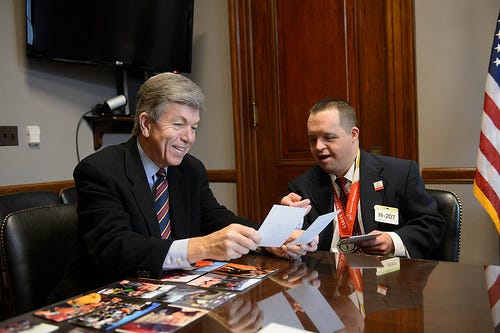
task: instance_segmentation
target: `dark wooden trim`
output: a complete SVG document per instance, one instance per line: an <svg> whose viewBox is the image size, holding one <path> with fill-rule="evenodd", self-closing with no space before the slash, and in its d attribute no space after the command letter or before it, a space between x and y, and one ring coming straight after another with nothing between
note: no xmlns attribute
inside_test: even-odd
<svg viewBox="0 0 500 333"><path fill-rule="evenodd" d="M19 192L46 191L51 191L59 193L61 189L74 186L74 180L63 180L61 181L48 182L25 184L10 185L4 186L0 186L0 195L5 194ZM236 183L236 174L235 170L208 170L207 172L209 181L215 183Z"/></svg>
<svg viewBox="0 0 500 333"><path fill-rule="evenodd" d="M0 186L0 194L5 194L19 192L46 191L51 191L59 193L61 189L69 187L74 186L74 180L62 180L64 181L45 182L39 183L23 184L3 186Z"/></svg>
<svg viewBox="0 0 500 333"><path fill-rule="evenodd" d="M207 170L209 182L210 182L216 183L214 182L221 183L236 183L236 171L234 170Z"/></svg>
<svg viewBox="0 0 500 333"><path fill-rule="evenodd" d="M425 183L444 184L472 184L474 179L475 171L475 167L444 167L440 168L422 168L422 176Z"/></svg>

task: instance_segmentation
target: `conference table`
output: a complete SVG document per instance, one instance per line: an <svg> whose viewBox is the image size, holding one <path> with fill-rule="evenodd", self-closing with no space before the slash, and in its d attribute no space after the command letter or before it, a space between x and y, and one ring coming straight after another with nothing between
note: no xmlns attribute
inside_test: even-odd
<svg viewBox="0 0 500 333"><path fill-rule="evenodd" d="M247 255L234 261L238 263L277 269L274 273L248 289L240 292L233 298L194 322L180 329L179 332L253 332L277 324L314 332L410 332L494 332L484 267L480 265L398 258L383 258L359 255L345 255L347 264L340 274L339 254L318 251L307 255L298 260L290 261L257 254ZM0 327L24 319L40 322L51 323L29 313L0 322ZM75 326L64 322L59 324L59 332L70 332ZM341 292L340 281L351 281L347 294ZM352 282L356 276L361 277L358 284ZM86 332L99 331L86 328Z"/></svg>

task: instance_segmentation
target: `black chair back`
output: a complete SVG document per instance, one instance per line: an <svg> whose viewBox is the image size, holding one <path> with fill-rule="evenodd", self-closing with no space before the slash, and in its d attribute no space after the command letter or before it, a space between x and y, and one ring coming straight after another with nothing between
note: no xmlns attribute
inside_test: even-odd
<svg viewBox="0 0 500 333"><path fill-rule="evenodd" d="M439 249L431 258L435 260L455 262L459 261L461 246L462 205L459 197L454 192L447 190L426 188L427 192L436 200L438 211L444 218L446 222L446 229L444 239Z"/></svg>
<svg viewBox="0 0 500 333"><path fill-rule="evenodd" d="M58 193L51 191L34 191L30 192L19 192L0 195L0 217L2 221L5 216L12 212L19 211L28 208L59 203Z"/></svg>
<svg viewBox="0 0 500 333"><path fill-rule="evenodd" d="M68 187L60 190L59 194L60 202L64 203L65 204L72 204L77 203L77 192L75 187Z"/></svg>
<svg viewBox="0 0 500 333"><path fill-rule="evenodd" d="M76 242L76 233L77 221L76 204L57 204L47 206L37 207L11 213L2 221L0 232L0 241L5 268L5 274L7 286L7 292L4 296L5 300L10 306L10 315L16 315L30 311L45 305L47 296L63 276L66 264Z"/></svg>

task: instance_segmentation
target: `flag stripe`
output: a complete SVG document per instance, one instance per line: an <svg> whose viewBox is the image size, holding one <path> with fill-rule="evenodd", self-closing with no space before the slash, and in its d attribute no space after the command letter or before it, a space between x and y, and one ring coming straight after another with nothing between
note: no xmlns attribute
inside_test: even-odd
<svg viewBox="0 0 500 333"><path fill-rule="evenodd" d="M496 330L500 323L500 305L499 301L500 297L500 266L494 265L484 265L486 284L489 298L492 320Z"/></svg>
<svg viewBox="0 0 500 333"><path fill-rule="evenodd" d="M500 183L500 176L498 172L496 172L496 168L491 165L489 161L485 158L483 154L479 153L478 156L478 163L475 175L475 183L483 193L483 194L487 196L496 209L500 209L499 203ZM498 213L500 210L497 210Z"/></svg>
<svg viewBox="0 0 500 333"><path fill-rule="evenodd" d="M495 209L499 208L500 200L496 192L494 191L489 182L488 183L480 173L476 173L475 184L481 191L483 194L489 198L489 200L488 200Z"/></svg>
<svg viewBox="0 0 500 333"><path fill-rule="evenodd" d="M500 115L500 111L497 105L488 92L486 92L485 95L484 108L485 114L487 114L489 119L491 120L493 124L496 128L496 130L500 130L500 119L498 116L499 113ZM500 94L497 90L496 94L498 95ZM488 75L489 78L491 78L491 75Z"/></svg>
<svg viewBox="0 0 500 333"><path fill-rule="evenodd" d="M497 176L500 172L500 155L496 149L493 143L481 132L480 137L480 152L484 155L479 158L484 158L485 160L484 164L486 164L486 168L481 168L482 170L487 169L494 168Z"/></svg>

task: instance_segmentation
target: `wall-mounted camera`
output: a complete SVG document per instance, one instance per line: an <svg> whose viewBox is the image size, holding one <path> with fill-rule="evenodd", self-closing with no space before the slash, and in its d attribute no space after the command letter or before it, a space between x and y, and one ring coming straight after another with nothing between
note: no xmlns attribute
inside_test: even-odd
<svg viewBox="0 0 500 333"><path fill-rule="evenodd" d="M118 96L111 98L107 100L102 104L96 104L92 110L94 114L99 115L103 115L110 114L117 110L118 110L123 107L127 104L127 98L123 95L118 95Z"/></svg>

